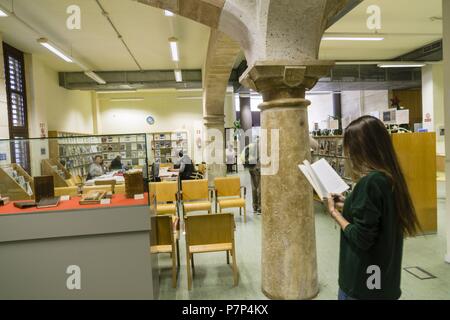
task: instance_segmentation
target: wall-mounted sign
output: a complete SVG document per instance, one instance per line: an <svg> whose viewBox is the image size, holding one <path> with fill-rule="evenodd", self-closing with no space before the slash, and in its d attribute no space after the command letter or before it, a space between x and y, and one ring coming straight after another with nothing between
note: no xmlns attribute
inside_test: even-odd
<svg viewBox="0 0 450 320"><path fill-rule="evenodd" d="M6 161L7 159L7 154L5 153L0 153L0 161Z"/></svg>
<svg viewBox="0 0 450 320"><path fill-rule="evenodd" d="M429 122L427 123L432 122L431 114L429 113L428 112L425 116L424 122Z"/></svg>

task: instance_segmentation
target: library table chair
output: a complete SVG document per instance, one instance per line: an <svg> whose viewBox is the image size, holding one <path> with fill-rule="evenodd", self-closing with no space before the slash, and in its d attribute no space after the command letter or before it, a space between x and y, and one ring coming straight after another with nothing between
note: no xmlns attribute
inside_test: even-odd
<svg viewBox="0 0 450 320"><path fill-rule="evenodd" d="M172 287L176 289L177 283L177 277L180 266L179 245L179 218L171 215L161 215L155 217L156 221L156 243L150 247L151 254L170 253L172 260Z"/></svg>
<svg viewBox="0 0 450 320"><path fill-rule="evenodd" d="M189 212L200 211L207 211L209 215L211 212L211 205L212 207L210 192L208 188L208 180L182 180L182 189L180 192L180 200L182 204L183 211L183 215L186 216Z"/></svg>
<svg viewBox="0 0 450 320"><path fill-rule="evenodd" d="M218 177L214 179L215 191L215 195L216 211L217 213L217 204L219 207L219 213L222 213L222 210L228 208L239 208L240 215L242 215L242 208L244 212L244 224L246 221L246 187L240 185L240 178L237 176L231 176L229 177ZM243 195L241 195L241 190L243 190Z"/></svg>
<svg viewBox="0 0 450 320"><path fill-rule="evenodd" d="M239 277L236 259L235 244L235 240L234 236L235 228L234 216L230 213L225 214L203 215L187 216L185 219L186 245L186 261L188 284L188 289L191 290L192 286L192 277L195 272L194 259L194 254L225 251L227 259L227 264L229 264L229 256L231 253L232 259L232 268L233 272L234 286L238 286Z"/></svg>
<svg viewBox="0 0 450 320"><path fill-rule="evenodd" d="M154 192L156 204L156 214L161 215L170 214L179 216L178 211L178 183L174 181L169 182L160 182L150 183L149 190Z"/></svg>

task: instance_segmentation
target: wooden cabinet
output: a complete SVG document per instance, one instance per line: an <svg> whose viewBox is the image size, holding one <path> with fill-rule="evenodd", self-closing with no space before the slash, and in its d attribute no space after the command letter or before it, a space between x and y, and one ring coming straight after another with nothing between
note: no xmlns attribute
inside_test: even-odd
<svg viewBox="0 0 450 320"><path fill-rule="evenodd" d="M392 140L402 169L422 228L425 234L437 232L437 191L436 168L436 138L435 133L402 133L392 135Z"/></svg>

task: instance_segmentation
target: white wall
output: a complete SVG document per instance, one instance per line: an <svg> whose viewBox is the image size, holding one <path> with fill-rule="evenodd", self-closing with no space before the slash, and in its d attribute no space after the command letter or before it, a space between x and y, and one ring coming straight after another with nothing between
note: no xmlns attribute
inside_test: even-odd
<svg viewBox="0 0 450 320"><path fill-rule="evenodd" d="M342 118L347 120L343 120L343 124L345 127L345 123L356 119L361 116L370 114L370 112L376 111L380 112L389 109L389 94L388 90L378 90L376 91L343 91L341 96L342 98L341 102L342 106Z"/></svg>
<svg viewBox="0 0 450 320"><path fill-rule="evenodd" d="M343 126L346 123L356 119L363 115L366 115L373 111L381 111L389 109L389 92L386 90L380 90L378 91L343 91L341 94L341 107L343 122ZM327 119L329 115L333 115L333 98L331 93L329 94L307 94L306 98L311 101L311 105L308 108L310 130L313 130L314 126L313 125Z"/></svg>
<svg viewBox="0 0 450 320"><path fill-rule="evenodd" d="M98 94L99 122L98 126L100 134L148 133L153 132L173 131L180 130L188 131L190 143L190 154L194 161L199 162L203 160L201 152L196 148L194 138L195 140L197 130L203 130L203 116L202 95L202 91L177 91L174 89L168 89L164 90L151 90L139 92L125 93L102 93ZM229 93L225 100L225 127L232 127L235 120L235 112L233 96ZM146 118L151 115L155 120L155 124L151 126L146 122ZM127 101L115 101L110 99L131 99ZM131 101L137 98L144 100L138 101Z"/></svg>
<svg viewBox="0 0 450 320"><path fill-rule="evenodd" d="M45 64L34 55L25 54L25 64L27 91L29 133L30 138L37 138L41 137L41 124L44 128L44 134L47 135L47 131L51 130L71 132L89 134L93 133L92 106L91 96L90 92L73 91L65 89L59 86L58 77L58 73L50 67ZM46 140L31 140L30 145L31 169L33 175L40 175L41 159L48 159L49 155L48 144Z"/></svg>
<svg viewBox="0 0 450 320"><path fill-rule="evenodd" d="M28 94L32 96L32 100L28 101L30 132L30 137L40 137L40 123L46 123L46 127L48 131L61 131L88 134L93 134L93 122L91 93L87 91L68 90L59 86L58 72L45 64L35 56L28 56L29 66L27 72L31 73L32 82L27 84Z"/></svg>
<svg viewBox="0 0 450 320"><path fill-rule="evenodd" d="M444 62L444 88L448 89L444 91L444 117L446 133L445 138L446 150L450 150L450 90L448 90L450 87L450 2L447 0L443 0L443 24ZM446 228L447 248L445 258L446 263L450 263L450 187L450 152L446 154L446 208L447 208L445 217L446 221Z"/></svg>
<svg viewBox="0 0 450 320"><path fill-rule="evenodd" d="M306 94L306 98L312 103L308 108L308 115L309 131L314 130L314 123L319 123L320 126L321 121L326 121L329 117L333 115L333 97L331 93L326 94Z"/></svg>

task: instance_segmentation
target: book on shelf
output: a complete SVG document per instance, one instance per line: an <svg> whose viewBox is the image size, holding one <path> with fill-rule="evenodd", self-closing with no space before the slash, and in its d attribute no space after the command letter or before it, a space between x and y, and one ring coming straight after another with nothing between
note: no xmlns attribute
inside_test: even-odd
<svg viewBox="0 0 450 320"><path fill-rule="evenodd" d="M316 192L320 199L324 199L328 198L332 194L341 194L346 191L350 188L345 182L339 175L325 159L321 159L313 164L306 160L301 165L300 163L299 168L313 188L315 192Z"/></svg>

